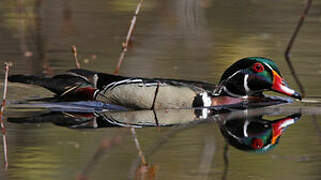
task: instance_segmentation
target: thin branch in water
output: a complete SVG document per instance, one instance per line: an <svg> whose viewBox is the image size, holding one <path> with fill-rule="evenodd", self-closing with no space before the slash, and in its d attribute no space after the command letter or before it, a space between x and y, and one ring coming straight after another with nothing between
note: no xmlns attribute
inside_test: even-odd
<svg viewBox="0 0 321 180"><path fill-rule="evenodd" d="M127 51L128 47L129 44L133 34L134 29L136 24L136 20L138 15L143 2L143 0L140 0L136 8L135 13L133 17L127 34L125 42L122 43L122 51L117 64L114 74L118 74L120 69L120 67Z"/></svg>
<svg viewBox="0 0 321 180"><path fill-rule="evenodd" d="M146 159L142 150L139 142L137 136L135 129L136 128L131 127L130 130L134 139L135 145L138 152L138 155L140 159L140 164L136 170L135 177L135 179L154 179L155 177L157 167L153 165L149 165L146 160Z"/></svg>
<svg viewBox="0 0 321 180"><path fill-rule="evenodd" d="M205 144L204 146L203 153L200 164L199 169L199 174L197 179L201 179L204 180L208 179L208 177L212 163L215 153L216 148L215 143L215 138L210 136L205 138L204 139Z"/></svg>
<svg viewBox="0 0 321 180"><path fill-rule="evenodd" d="M316 115L312 115L312 120L314 128L315 127L317 135L318 135L320 143L321 145L321 129L319 124L318 123Z"/></svg>
<svg viewBox="0 0 321 180"><path fill-rule="evenodd" d="M303 11L302 15L301 15L294 32L293 33L287 46L285 53L285 58L293 76L302 94L302 98L306 97L305 96L305 93L304 88L298 77L292 64L290 60L290 52L297 35L300 29L303 24L305 16L307 15L312 3L312 0L307 0L304 11Z"/></svg>
<svg viewBox="0 0 321 180"><path fill-rule="evenodd" d="M79 69L80 69L80 64L78 59L78 55L77 48L75 45L72 45L72 52L74 57L75 63L76 68Z"/></svg>
<svg viewBox="0 0 321 180"><path fill-rule="evenodd" d="M143 165L147 165L146 158L145 160L144 154L140 146L140 144L137 137L135 129L132 127L130 129L133 137L134 139L135 144L137 151L138 149L138 154L141 160L141 162Z"/></svg>
<svg viewBox="0 0 321 180"><path fill-rule="evenodd" d="M148 151L145 151L145 155L146 157L150 156L161 148L160 147L168 142L170 138L171 138L177 134L182 131L193 127L199 123L198 120L197 122L193 123L176 126L172 127L170 131L169 131L164 135L159 138L156 143L154 143ZM140 156L139 156L133 160L131 167L129 171L129 179L133 179L135 176L135 171L136 173L138 168L139 169L143 166L140 166L140 165L142 161ZM154 168L156 166L151 166L151 168Z"/></svg>
<svg viewBox="0 0 321 180"><path fill-rule="evenodd" d="M222 180L226 180L227 178L229 165L229 161L228 148L228 144L226 141L224 148L223 156L224 160L224 169L223 173Z"/></svg>
<svg viewBox="0 0 321 180"><path fill-rule="evenodd" d="M100 144L98 148L93 156L82 171L77 177L76 179L79 180L87 180L94 167L102 156L103 156L105 152L121 142L122 135L117 135L110 139L103 139Z"/></svg>
<svg viewBox="0 0 321 180"><path fill-rule="evenodd" d="M4 67L5 73L4 85L3 90L3 98L1 106L0 115L0 121L2 133L3 141L4 160L4 164L6 170L8 166L7 148L6 133L6 128L5 128L3 115L6 104L7 91L8 81L9 67L9 63L5 63L5 69Z"/></svg>

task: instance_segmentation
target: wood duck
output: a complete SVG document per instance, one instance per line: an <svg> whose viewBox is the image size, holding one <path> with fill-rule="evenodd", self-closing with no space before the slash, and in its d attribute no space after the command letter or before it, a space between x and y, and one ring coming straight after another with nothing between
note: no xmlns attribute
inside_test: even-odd
<svg viewBox="0 0 321 180"><path fill-rule="evenodd" d="M132 109L190 108L193 107L205 107L239 103L244 101L259 100L264 99L263 91L271 90L294 98L301 99L301 95L288 87L277 66L272 60L261 57L248 57L240 60L231 65L223 74L218 85L216 86L210 83L184 80L153 78L127 77L102 73L81 69L71 69L64 74L51 77L42 77L30 75L13 75L9 76L9 81L36 85L41 86L55 93L58 97L63 99L100 101L105 103L118 105Z"/></svg>

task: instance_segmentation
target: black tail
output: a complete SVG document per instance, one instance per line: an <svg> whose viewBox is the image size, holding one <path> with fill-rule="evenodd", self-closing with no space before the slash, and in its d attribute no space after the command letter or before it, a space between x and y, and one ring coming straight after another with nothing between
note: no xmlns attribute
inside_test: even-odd
<svg viewBox="0 0 321 180"><path fill-rule="evenodd" d="M44 87L49 82L51 78L41 77L36 76L32 75L10 75L8 78L9 81L12 82L17 82L21 83L30 84L36 85Z"/></svg>
<svg viewBox="0 0 321 180"><path fill-rule="evenodd" d="M37 85L45 88L53 92L58 95L61 95L65 93L70 90L80 87L82 87L87 86L85 87L91 86L91 83L89 82L85 79L79 76L72 75L68 74L65 74L61 75L57 75L53 77L42 77L31 75L12 75L7 78L11 82L16 82L28 84Z"/></svg>

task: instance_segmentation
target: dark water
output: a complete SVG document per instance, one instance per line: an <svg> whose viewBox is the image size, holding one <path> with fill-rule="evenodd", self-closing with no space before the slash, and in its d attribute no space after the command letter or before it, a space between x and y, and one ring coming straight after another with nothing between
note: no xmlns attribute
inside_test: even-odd
<svg viewBox="0 0 321 180"><path fill-rule="evenodd" d="M226 1L207 0L197 1L192 0L164 1L149 0L144 2L136 27L133 47L129 49L119 74L149 77L163 77L216 82L227 66L237 60L246 56L264 56L275 60L291 87L296 87L283 58L284 50L299 16L303 9L304 2L298 0L276 1L250 1L242 2L230 0ZM127 0L113 0L109 1L97 0L87 2L56 0L52 1L22 0L2 0L0 4L0 62L10 61L14 64L9 73L48 74L57 74L74 67L71 45L77 45L82 68L113 73L121 50L121 46L137 3ZM221 133L219 120L214 119L191 126L156 127L136 129L137 136L149 166L155 169L151 176L157 179L307 179L320 179L321 155L321 142L320 103L297 103L288 107L303 107L301 119L289 127L280 138L278 145L266 153L258 153L241 151L231 145L227 145ZM134 179L138 155L132 134L124 128L73 129L52 123L18 123L6 122L7 132L9 166L7 171L1 170L1 177L9 179L74 179L92 158L102 139L111 139L118 135L122 137L120 142L109 149L93 165L89 176L94 179ZM292 53L292 60L308 96L320 96L321 85L320 81L321 77L321 5L320 1L314 1L310 12L296 40ZM34 97L44 97L52 95L45 90L19 84L9 84L8 99L12 101ZM301 110L292 110L288 112L263 117L267 119L278 119L297 112ZM7 113L8 117L37 114L37 112L23 112L16 110ZM318 99L308 98L318 102Z"/></svg>

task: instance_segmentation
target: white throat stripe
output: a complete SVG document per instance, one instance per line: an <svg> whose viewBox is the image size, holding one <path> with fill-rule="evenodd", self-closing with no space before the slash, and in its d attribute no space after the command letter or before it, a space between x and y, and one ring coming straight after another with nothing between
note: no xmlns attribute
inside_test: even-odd
<svg viewBox="0 0 321 180"><path fill-rule="evenodd" d="M244 78L244 83L243 81L244 85L243 83L244 87L244 88L246 92L250 92L250 88L248 86L248 82L247 81L249 76L247 73Z"/></svg>

